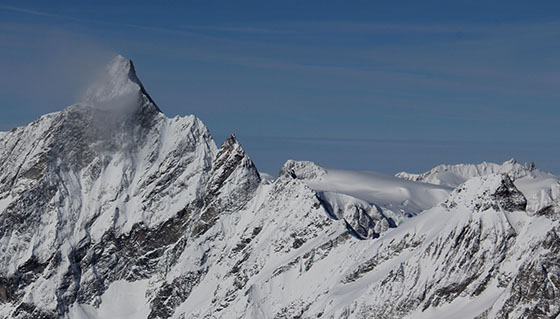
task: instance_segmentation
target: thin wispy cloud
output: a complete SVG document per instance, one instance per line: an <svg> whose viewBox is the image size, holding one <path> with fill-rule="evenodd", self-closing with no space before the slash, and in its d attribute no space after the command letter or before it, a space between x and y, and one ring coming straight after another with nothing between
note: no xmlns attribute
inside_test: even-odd
<svg viewBox="0 0 560 319"><path fill-rule="evenodd" d="M185 25L180 27L182 28L192 30L215 31L221 32L240 33L245 33L256 34L263 33L261 34L268 33L281 33L281 30L276 30L263 28L253 27L230 26L226 26L194 25Z"/></svg>
<svg viewBox="0 0 560 319"><path fill-rule="evenodd" d="M177 28L170 28L164 27L143 25L127 23L123 23L104 20L96 19L91 19L77 18L72 16L55 14L43 11L31 10L19 7L0 5L0 10L4 10L30 15L40 16L59 19L71 21L80 23L97 24L112 26L118 26L142 30L154 31L158 32L182 34L186 35L203 36L207 36L203 34L196 33L181 29Z"/></svg>
<svg viewBox="0 0 560 319"><path fill-rule="evenodd" d="M41 11L27 9L19 7L4 5L0 5L0 10L4 10L32 15L40 16L53 17L58 18L80 20L71 17L54 14Z"/></svg>
<svg viewBox="0 0 560 319"><path fill-rule="evenodd" d="M384 33L388 34L403 33L455 33L459 31L467 31L472 32L485 30L485 28L462 25L440 24L410 23L393 23L361 22L339 21L332 21L308 22L298 22L292 23L293 27L298 29L302 32L316 32L320 31L325 32L350 33Z"/></svg>
<svg viewBox="0 0 560 319"><path fill-rule="evenodd" d="M281 33L307 34L319 32L328 32L351 33L359 32L384 33L456 33L460 31L475 32L482 31L485 29L466 26L442 25L410 24L363 23L356 22L336 21L324 21L314 22L294 21L287 24L279 24L274 28L269 28L254 26L216 25L183 25L175 27L169 27L153 26L118 22L96 19L88 19L42 11L7 5L0 5L0 10L5 10L30 15L54 18L83 23L101 24L125 27L159 32L183 34L187 35L206 36L205 32L195 32L198 31L208 31L228 33L260 34Z"/></svg>

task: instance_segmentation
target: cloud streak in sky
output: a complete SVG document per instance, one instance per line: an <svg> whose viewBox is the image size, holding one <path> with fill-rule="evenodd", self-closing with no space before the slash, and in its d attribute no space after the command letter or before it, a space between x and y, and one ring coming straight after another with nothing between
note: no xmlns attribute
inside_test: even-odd
<svg viewBox="0 0 560 319"><path fill-rule="evenodd" d="M135 24L127 23L122 23L110 21L95 19L90 19L78 18L71 16L65 15L53 14L48 12L33 10L17 7L12 6L0 5L0 10L5 10L31 15L40 16L71 21L80 23L93 24L101 24L111 26L118 26L143 30L171 33L175 33L189 35L194 35L199 36L201 35L196 33L174 28L169 28L152 26Z"/></svg>
<svg viewBox="0 0 560 319"><path fill-rule="evenodd" d="M6 10L21 13L32 15L59 18L76 20L77 21L81 21L81 20L65 16L54 14L49 13L35 10L31 10L19 7L4 5L0 5L0 10Z"/></svg>
<svg viewBox="0 0 560 319"><path fill-rule="evenodd" d="M231 26L222 26L200 25L185 25L180 27L191 30L203 30L223 32L242 33L259 34L275 33L279 33L283 31L264 28L249 27Z"/></svg>

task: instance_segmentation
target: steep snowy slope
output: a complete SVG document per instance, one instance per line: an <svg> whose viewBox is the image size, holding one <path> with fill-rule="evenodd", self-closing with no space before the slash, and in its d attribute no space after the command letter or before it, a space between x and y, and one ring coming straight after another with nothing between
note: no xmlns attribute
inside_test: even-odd
<svg viewBox="0 0 560 319"><path fill-rule="evenodd" d="M350 172L322 168L312 163L287 161L277 179L263 178L233 134L218 149L203 123L194 116L170 119L163 115L140 83L129 60L117 56L107 67L106 76L88 90L83 102L56 113L46 115L27 126L0 134L0 275L0 318L69 318L76 319L129 318L371 318L435 317L450 318L555 318L560 312L560 238L558 189L542 178L513 183L507 175L493 174L471 178L451 192L450 187L403 180L374 173ZM523 187L549 197L546 207L529 209Z"/></svg>
<svg viewBox="0 0 560 319"><path fill-rule="evenodd" d="M231 231L233 235L225 238L240 238L221 251L230 253L220 257L210 267L208 274L176 312L173 318L318 318L401 318L407 315L411 317L469 318L542 317L555 317L559 310L560 267L556 265L560 246L557 235L559 224L545 217L532 216L524 212L526 200L506 176L492 175L471 180L452 193L444 203L414 218L415 220L383 234L378 240L356 241L337 224L321 222L321 211L303 209L318 204L301 182L282 175L273 187L288 187L308 196L301 198L299 210L307 211L302 215L294 214L294 206L284 206L277 212L253 217L256 225L266 225L258 231L242 222L243 227ZM279 191L275 189L265 195L264 205L279 205L270 197ZM279 228L292 234L288 240L277 232L277 217L282 220ZM251 211L241 212L240 220L245 220L244 216ZM296 223L284 222L296 218ZM287 198L276 198L285 203ZM262 198L254 203L260 206Z"/></svg>
<svg viewBox="0 0 560 319"><path fill-rule="evenodd" d="M325 217L315 193L301 181L283 175L272 184L259 187L258 194L246 208L237 213L221 216L214 227L188 245L179 259L160 280L180 291L176 298L166 304L178 305L171 318L401 318L405 316L431 318L504 318L555 317L559 312L560 269L557 265L560 249L558 217L532 216L524 212L526 200L506 176L492 175L471 180L452 193L442 205L431 209L375 240L355 240L341 224ZM74 305L70 312L73 317L81 308L96 314L96 309L86 305ZM150 299L150 289L146 289L148 298L136 300L140 307ZM187 273L188 283L176 286ZM113 290L123 289L119 282Z"/></svg>

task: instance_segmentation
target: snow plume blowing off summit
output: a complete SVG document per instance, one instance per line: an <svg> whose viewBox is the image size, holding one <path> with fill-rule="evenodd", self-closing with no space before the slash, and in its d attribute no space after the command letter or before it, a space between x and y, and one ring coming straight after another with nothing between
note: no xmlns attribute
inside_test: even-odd
<svg viewBox="0 0 560 319"><path fill-rule="evenodd" d="M131 133L130 130L134 128L129 122L145 118L146 115L161 112L145 90L142 84L136 75L132 61L120 55L117 55L111 59L101 72L95 75L93 80L79 99L77 105L84 107L91 112L91 124L96 136L100 137L113 138L118 137L122 133Z"/></svg>

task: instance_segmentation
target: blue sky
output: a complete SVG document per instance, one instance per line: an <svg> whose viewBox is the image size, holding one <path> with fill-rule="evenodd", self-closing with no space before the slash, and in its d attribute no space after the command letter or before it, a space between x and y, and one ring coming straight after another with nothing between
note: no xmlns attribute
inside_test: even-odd
<svg viewBox="0 0 560 319"><path fill-rule="evenodd" d="M560 2L472 1L459 3L447 1L174 1L128 2L0 1L0 131L28 123L42 114L59 110L75 101L93 74L110 56L119 53L133 60L140 78L161 109L169 116L195 114L209 127L218 144L231 133L235 134L261 170L275 174L286 159L311 160L328 167L374 170L389 173L403 170L420 172L442 163L494 161L501 162L513 157L521 161L535 161L540 168L559 174L560 66Z"/></svg>

